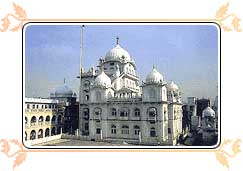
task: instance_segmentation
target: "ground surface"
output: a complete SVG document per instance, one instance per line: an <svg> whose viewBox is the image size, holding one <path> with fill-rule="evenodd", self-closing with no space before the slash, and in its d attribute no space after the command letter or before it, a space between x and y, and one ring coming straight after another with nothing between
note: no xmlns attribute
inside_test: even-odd
<svg viewBox="0 0 243 171"><path fill-rule="evenodd" d="M130 146L133 144L121 143L123 142L119 143L115 143L103 142L85 141L69 139L59 139L57 140L49 141L49 142L41 144L38 145L43 146Z"/></svg>

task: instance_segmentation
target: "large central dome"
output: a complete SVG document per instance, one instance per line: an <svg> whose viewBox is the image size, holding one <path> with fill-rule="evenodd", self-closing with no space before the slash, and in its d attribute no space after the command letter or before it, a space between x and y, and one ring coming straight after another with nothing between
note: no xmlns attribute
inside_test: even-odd
<svg viewBox="0 0 243 171"><path fill-rule="evenodd" d="M105 57L105 61L115 61L124 59L128 61L132 60L131 59L130 54L118 44L116 46L106 53Z"/></svg>

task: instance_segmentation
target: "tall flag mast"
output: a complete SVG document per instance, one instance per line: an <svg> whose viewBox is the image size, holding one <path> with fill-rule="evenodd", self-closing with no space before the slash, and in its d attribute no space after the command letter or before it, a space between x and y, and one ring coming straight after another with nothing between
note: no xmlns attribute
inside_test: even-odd
<svg viewBox="0 0 243 171"><path fill-rule="evenodd" d="M83 47L83 31L84 25L81 25L80 28L80 60L79 75L80 82L79 89L79 121L78 119L79 124L79 128L77 132L77 136L81 135L82 123L81 118L82 120L81 104L81 95L82 91L81 93L82 79L81 80L82 76L82 63Z"/></svg>

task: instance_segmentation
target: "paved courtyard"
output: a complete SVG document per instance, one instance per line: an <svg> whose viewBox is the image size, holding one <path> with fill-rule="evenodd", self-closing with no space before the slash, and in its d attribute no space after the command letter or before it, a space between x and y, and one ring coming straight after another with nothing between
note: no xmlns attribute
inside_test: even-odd
<svg viewBox="0 0 243 171"><path fill-rule="evenodd" d="M79 140L69 139L60 139L56 140L50 141L46 143L40 144L38 145L45 146L132 146L132 144L122 143L123 142L117 143L102 142L88 141Z"/></svg>

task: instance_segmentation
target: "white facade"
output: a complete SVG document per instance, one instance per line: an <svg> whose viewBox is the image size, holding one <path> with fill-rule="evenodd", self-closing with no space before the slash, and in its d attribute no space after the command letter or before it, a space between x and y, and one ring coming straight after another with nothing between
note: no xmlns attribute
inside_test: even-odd
<svg viewBox="0 0 243 171"><path fill-rule="evenodd" d="M106 53L105 58L101 58L96 69L93 67L88 71L82 73L80 91L80 130L81 136L87 136L90 140L131 141L138 142L142 144L150 144L175 145L179 136L182 132L182 111L181 94L177 85L172 82L169 86L162 76L154 66L152 70L147 76L145 81L139 86L139 78L136 72L136 66L134 61L128 52L120 46L117 41L116 46Z"/></svg>

